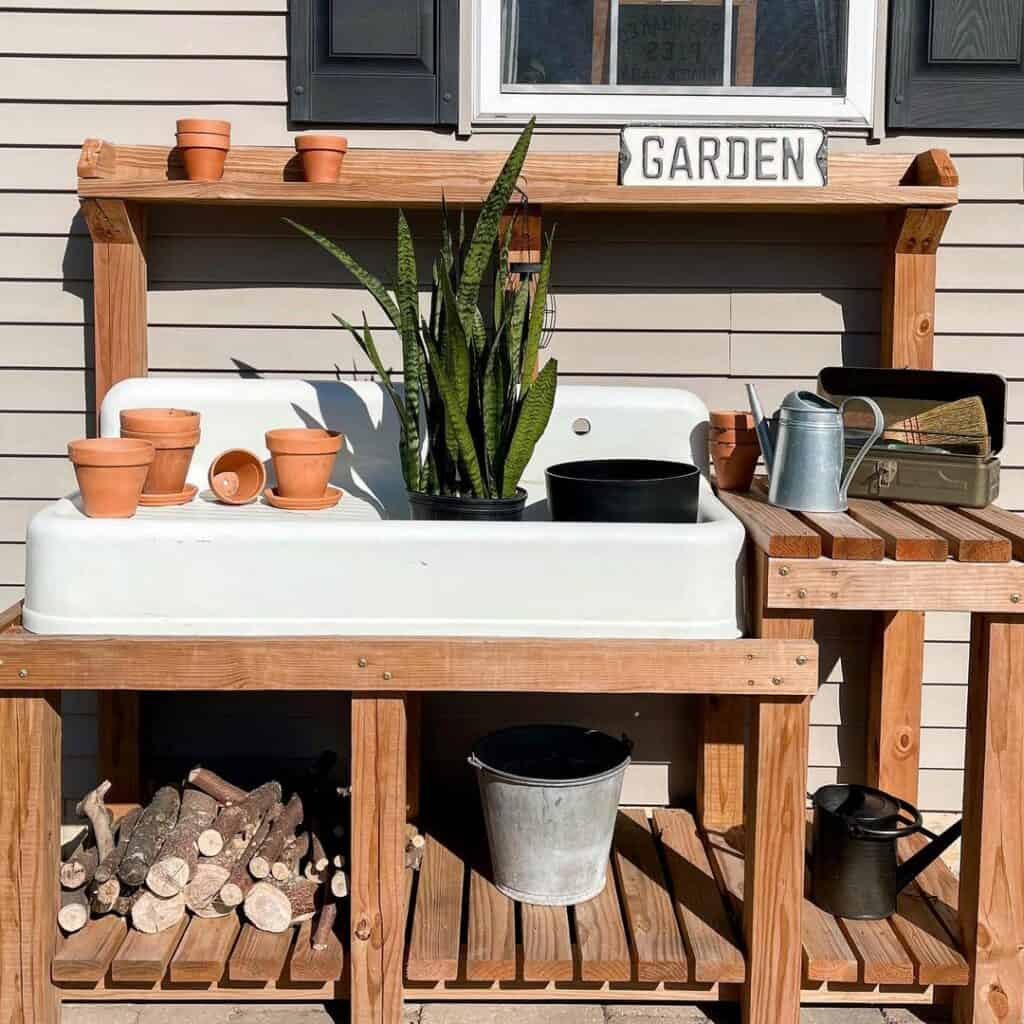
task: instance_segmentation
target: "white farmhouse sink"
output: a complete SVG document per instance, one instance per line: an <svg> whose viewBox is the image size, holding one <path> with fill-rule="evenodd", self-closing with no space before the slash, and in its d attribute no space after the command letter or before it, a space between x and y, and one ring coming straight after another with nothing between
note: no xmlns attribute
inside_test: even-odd
<svg viewBox="0 0 1024 1024"><path fill-rule="evenodd" d="M544 467L574 458L637 456L692 461L706 470L706 409L695 396L682 390L560 386L552 421L524 475L528 504L525 523L410 522L397 458L395 410L374 382L234 381L157 377L121 382L102 403L101 433L116 436L122 408L171 405L202 412L202 437L188 478L201 492L187 507L142 509L130 520L90 520L83 515L77 493L42 510L29 523L24 625L36 633L428 635L729 638L739 636L744 530L701 478L700 521L693 525L551 523L547 516ZM287 512L259 503L238 508L217 504L206 487L206 471L214 455L229 447L250 447L270 463L263 436L268 427L323 424L347 436L332 479L346 493L335 509L310 513Z"/></svg>

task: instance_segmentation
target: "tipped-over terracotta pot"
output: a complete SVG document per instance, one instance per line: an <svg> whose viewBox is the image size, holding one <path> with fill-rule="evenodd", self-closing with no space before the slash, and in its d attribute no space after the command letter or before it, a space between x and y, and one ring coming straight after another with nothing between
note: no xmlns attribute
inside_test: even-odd
<svg viewBox="0 0 1024 1024"><path fill-rule="evenodd" d="M147 408L121 411L121 437L147 440L153 444L156 454L145 483L144 493L148 495L165 495L184 494L185 482L194 451L200 437L200 416L198 412L168 408Z"/></svg>
<svg viewBox="0 0 1024 1024"><path fill-rule="evenodd" d="M322 183L336 183L344 157L347 150L347 139L342 136L323 134L309 134L295 138L295 147L301 159L305 181L309 182Z"/></svg>
<svg viewBox="0 0 1024 1024"><path fill-rule="evenodd" d="M219 500L227 504L240 505L253 501L264 489L266 482L266 472L262 460L253 452L243 449L230 449L217 456L210 465L208 479L211 489Z"/></svg>
<svg viewBox="0 0 1024 1024"><path fill-rule="evenodd" d="M68 446L68 453L73 463L86 515L95 518L128 518L135 514L149 467L153 461L155 453L153 445L146 440L119 438L98 438L72 441Z"/></svg>
<svg viewBox="0 0 1024 1024"><path fill-rule="evenodd" d="M195 118L186 118L177 120L177 145L180 150L187 178L196 181L216 181L222 177L227 152L230 148L230 123L222 120Z"/></svg>
<svg viewBox="0 0 1024 1024"><path fill-rule="evenodd" d="M267 431L266 443L272 457L277 483L276 491L282 498L320 498L325 494L335 460L344 438L339 432L318 428L288 428Z"/></svg>

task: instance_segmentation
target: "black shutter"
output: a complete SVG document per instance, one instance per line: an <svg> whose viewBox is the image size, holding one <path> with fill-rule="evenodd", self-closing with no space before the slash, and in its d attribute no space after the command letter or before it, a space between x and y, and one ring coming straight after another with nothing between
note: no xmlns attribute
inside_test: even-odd
<svg viewBox="0 0 1024 1024"><path fill-rule="evenodd" d="M367 124L454 125L457 121L458 53L458 0L289 0L289 117L297 124Z"/></svg>
<svg viewBox="0 0 1024 1024"><path fill-rule="evenodd" d="M888 123L891 128L954 129L1024 129L1024 53L1021 34L1024 27L1024 0L893 0L890 48Z"/></svg>

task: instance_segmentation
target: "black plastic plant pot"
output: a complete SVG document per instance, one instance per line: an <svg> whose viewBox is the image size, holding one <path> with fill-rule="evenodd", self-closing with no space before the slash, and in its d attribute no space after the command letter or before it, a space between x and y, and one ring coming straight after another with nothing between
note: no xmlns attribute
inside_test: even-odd
<svg viewBox="0 0 1024 1024"><path fill-rule="evenodd" d="M523 488L517 488L516 496L510 498L488 499L436 495L407 491L411 515L414 520L454 521L522 521L527 493Z"/></svg>
<svg viewBox="0 0 1024 1024"><path fill-rule="evenodd" d="M695 523L698 515L700 473L697 467L686 463L660 460L628 459L607 459L561 463L546 470L548 501L552 520L581 522Z"/></svg>

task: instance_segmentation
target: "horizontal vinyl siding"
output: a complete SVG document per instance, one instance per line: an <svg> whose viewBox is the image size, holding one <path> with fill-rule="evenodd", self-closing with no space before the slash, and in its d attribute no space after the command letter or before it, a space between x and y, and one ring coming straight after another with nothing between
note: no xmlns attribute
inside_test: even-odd
<svg viewBox="0 0 1024 1024"><path fill-rule="evenodd" d="M168 144L177 117L192 114L230 119L236 145L291 145L285 114L285 0L61 0L27 0L3 12L0 119L0 600L21 597L24 523L42 504L73 486L65 443L87 431L93 416L91 250L73 189L80 143L86 135L135 144ZM812 380L823 364L876 362L880 321L880 217L607 215L559 217L554 272L557 324L550 346L567 380L689 388L713 406L742 406L746 380L759 380L766 405ZM350 337L331 326L331 311L357 319L365 307L387 362L399 361L398 345L373 305L331 261L280 221L286 210L193 208L151 210L149 252L149 349L153 373L334 377L370 371ZM888 138L871 151L949 147L961 172L963 201L952 216L939 257L935 357L939 368L992 369L1008 377L1010 422L1003 459L1003 504L1024 509L1024 141L1010 137L907 137ZM531 699L428 700L426 751L438 772L465 781L461 748L482 731L518 716L577 718L635 736L642 767L631 779L630 797L645 802L685 798L693 788L694 701L658 699ZM929 811L957 811L961 802L968 616L928 615L923 711L921 805ZM823 683L812 703L811 784L863 776L867 616L821 622ZM374 270L390 275L394 212L302 210L300 219L337 236ZM70 802L95 780L94 696L74 693L65 699L65 796ZM495 148L508 145L509 132L482 132L457 143L442 133L367 128L348 132L352 146ZM303 701L276 750L285 760L301 756L304 729L329 744L331 705ZM614 132L588 130L539 133L535 146L563 150L615 150ZM437 216L418 211L410 217L425 283ZM833 138L836 151L865 151L857 138ZM167 749L167 764L193 752Z"/></svg>

